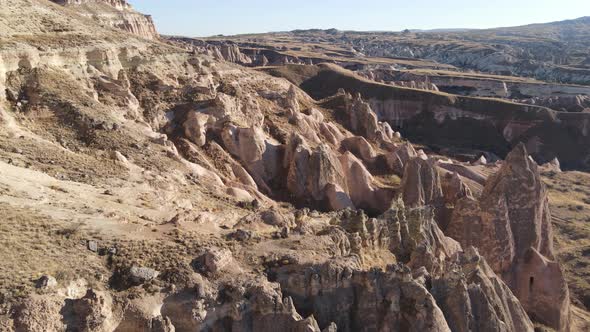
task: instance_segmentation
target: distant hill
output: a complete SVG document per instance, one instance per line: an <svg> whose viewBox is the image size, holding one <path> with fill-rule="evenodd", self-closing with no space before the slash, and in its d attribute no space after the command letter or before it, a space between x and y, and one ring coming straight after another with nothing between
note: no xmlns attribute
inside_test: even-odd
<svg viewBox="0 0 590 332"><path fill-rule="evenodd" d="M520 76L555 82L590 85L590 17L582 17L577 19L556 22L510 27L475 30L464 29L406 30L399 32L389 32L365 31L367 32L312 29L287 32L227 37L227 39L239 42L249 38L255 38L256 43L271 44L291 42L297 44L308 43L313 46L318 41L340 49L351 50L354 54L377 57L427 60L464 69L494 74Z"/></svg>

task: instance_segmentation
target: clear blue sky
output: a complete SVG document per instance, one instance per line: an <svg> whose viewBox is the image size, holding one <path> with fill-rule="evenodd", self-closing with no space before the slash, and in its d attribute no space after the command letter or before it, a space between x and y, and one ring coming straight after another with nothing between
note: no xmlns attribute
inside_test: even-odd
<svg viewBox="0 0 590 332"><path fill-rule="evenodd" d="M208 36L218 34L234 34L314 28L335 28L343 30L382 30L397 31L405 29L468 28L485 28L520 25L576 18L583 16L590 16L590 0L400 0L252 0L130 0L136 9L144 13L153 15L160 33L190 36Z"/></svg>

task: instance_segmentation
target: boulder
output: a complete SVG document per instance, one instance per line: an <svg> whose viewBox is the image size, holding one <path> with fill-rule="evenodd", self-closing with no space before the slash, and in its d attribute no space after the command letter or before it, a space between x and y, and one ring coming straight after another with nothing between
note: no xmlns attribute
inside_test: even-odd
<svg viewBox="0 0 590 332"><path fill-rule="evenodd" d="M185 137L198 146L201 147L206 144L206 137L207 129L211 126L214 121L210 115L194 111L187 112L186 119L182 125L183 127Z"/></svg>
<svg viewBox="0 0 590 332"><path fill-rule="evenodd" d="M227 249L212 248L207 250L199 259L202 264L202 266L207 272L215 274L222 271L226 269L229 265L234 263L233 257L231 252Z"/></svg>
<svg viewBox="0 0 590 332"><path fill-rule="evenodd" d="M129 279L132 283L137 284L142 284L148 282L157 278L160 273L156 270L146 267L132 266L129 271Z"/></svg>
<svg viewBox="0 0 590 332"><path fill-rule="evenodd" d="M248 191L238 188L233 187L229 187L226 191L227 194L233 197L238 201L243 202L251 202L255 199L250 194Z"/></svg>
<svg viewBox="0 0 590 332"><path fill-rule="evenodd" d="M341 148L345 150L350 152L359 158L366 162L372 161L376 156L376 154L373 148L370 144L364 137L359 136L350 137L345 139L341 142Z"/></svg>
<svg viewBox="0 0 590 332"><path fill-rule="evenodd" d="M488 162L485 156L481 155L479 159L478 159L472 163L475 166L486 165Z"/></svg>
<svg viewBox="0 0 590 332"><path fill-rule="evenodd" d="M274 209L271 209L261 212L260 216L264 223L268 225L274 226L279 228L283 228L285 227L289 228L294 226L294 218L292 214L285 214L278 211Z"/></svg>
<svg viewBox="0 0 590 332"><path fill-rule="evenodd" d="M55 288L58 284L56 279L54 277L47 275L45 275L38 279L36 283L36 287L42 289L48 289Z"/></svg>
<svg viewBox="0 0 590 332"><path fill-rule="evenodd" d="M121 153L118 151L113 151L111 154L111 158L126 168L131 168L131 165L127 158Z"/></svg>

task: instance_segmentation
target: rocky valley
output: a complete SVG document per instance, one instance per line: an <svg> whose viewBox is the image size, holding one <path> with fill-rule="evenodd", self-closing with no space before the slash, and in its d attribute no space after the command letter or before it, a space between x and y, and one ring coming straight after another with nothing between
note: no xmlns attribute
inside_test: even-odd
<svg viewBox="0 0 590 332"><path fill-rule="evenodd" d="M320 30L204 38L159 35L152 18L136 11L124 0L0 0L0 331L170 332L175 331L590 331L590 150L590 86L587 19L543 25L472 32L431 32L369 33Z"/></svg>

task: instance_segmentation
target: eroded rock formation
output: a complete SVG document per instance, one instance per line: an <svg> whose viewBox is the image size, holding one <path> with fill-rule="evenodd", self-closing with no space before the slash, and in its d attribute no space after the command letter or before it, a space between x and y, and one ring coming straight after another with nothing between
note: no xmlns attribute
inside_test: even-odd
<svg viewBox="0 0 590 332"><path fill-rule="evenodd" d="M271 331L532 331L531 319L565 331L568 327L567 289L553 251L546 195L535 165L521 146L510 155L499 173L490 179L479 197L486 176L474 170L494 170L495 165L470 165L417 150L378 118L413 108L416 104L392 103L389 110L373 100L343 93L320 103L288 81L227 62L249 62L237 45L199 53L100 27L62 7L35 0L35 4L48 10L36 17L37 8L24 0L12 0L7 3L31 14L31 29L55 20L79 32L72 42L70 32L51 31L38 40L57 38L64 51L58 54L50 47L29 45L16 24L0 34L10 42L0 52L0 177L2 221L0 233L16 237L2 237L1 262L17 273L3 279L0 301L0 329L23 331ZM124 1L67 1L71 9L105 8L126 13L131 10ZM307 61L260 51L251 66L267 54L266 64ZM441 113L457 118L459 106L442 104ZM511 136L517 137L526 123L510 123ZM409 94L423 91L400 89ZM394 88L380 83L378 89ZM454 211L453 219L443 213Z"/></svg>
<svg viewBox="0 0 590 332"><path fill-rule="evenodd" d="M294 303L305 312L313 312L320 326L327 326L334 321L338 331L370 331L374 330L387 331L403 330L408 331L451 331L433 297L424 286L412 278L410 270L394 266L385 271L360 271L359 263L353 259L339 261L333 261L320 266L288 266L275 271L278 280L293 299Z"/></svg>
<svg viewBox="0 0 590 332"><path fill-rule="evenodd" d="M552 229L546 189L540 178L538 167L528 154L524 145L520 143L508 156L500 171L487 180L483 193L479 200L469 197L459 200L447 229L447 234L460 242L464 247L475 246L488 261L495 272L501 275L533 318L561 331L567 330L569 325L569 298L568 291L561 268L555 260Z"/></svg>
<svg viewBox="0 0 590 332"><path fill-rule="evenodd" d="M432 292L445 316L452 331L533 331L533 324L520 304L509 288L490 268L483 257L471 246L463 253L457 256L453 262L445 267L443 277L432 278Z"/></svg>
<svg viewBox="0 0 590 332"><path fill-rule="evenodd" d="M133 10L132 6L124 0L50 0L56 3L67 6L71 6L82 14L96 20L102 25L122 30L139 36L148 39L156 39L159 37L154 23L150 15L144 15Z"/></svg>

